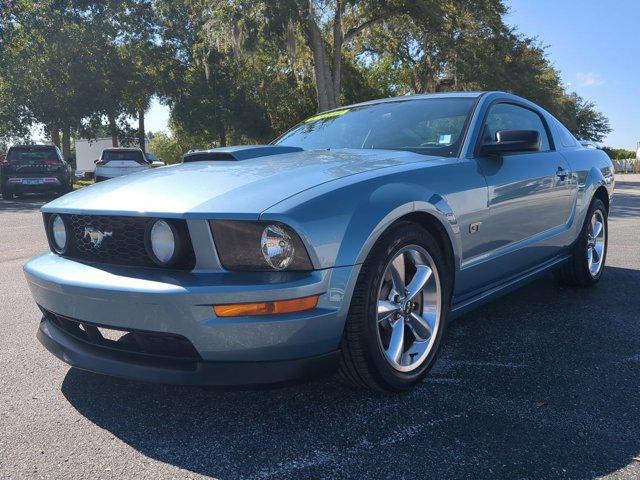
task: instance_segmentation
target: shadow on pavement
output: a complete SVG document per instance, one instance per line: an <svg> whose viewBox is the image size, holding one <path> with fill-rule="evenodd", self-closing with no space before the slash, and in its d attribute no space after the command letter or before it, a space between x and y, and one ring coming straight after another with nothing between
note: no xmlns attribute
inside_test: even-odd
<svg viewBox="0 0 640 480"><path fill-rule="evenodd" d="M219 478L521 478L593 478L619 470L630 463L640 450L639 431L640 336L635 318L640 310L640 271L608 267L604 279L596 289L575 289L556 286L551 275L459 319L450 326L442 355L427 381L411 393L391 396L353 390L331 379L281 389L254 391L214 391L124 381L70 369L62 385L62 393L82 415L148 457L194 472Z"/></svg>
<svg viewBox="0 0 640 480"><path fill-rule="evenodd" d="M640 218L640 195L638 194L640 185L639 183L618 182L616 185L614 197L611 207L611 217L626 218Z"/></svg>
<svg viewBox="0 0 640 480"><path fill-rule="evenodd" d="M48 195L33 195L29 194L10 200L0 199L0 213L5 212L23 212L36 211L46 203L56 198L56 196Z"/></svg>

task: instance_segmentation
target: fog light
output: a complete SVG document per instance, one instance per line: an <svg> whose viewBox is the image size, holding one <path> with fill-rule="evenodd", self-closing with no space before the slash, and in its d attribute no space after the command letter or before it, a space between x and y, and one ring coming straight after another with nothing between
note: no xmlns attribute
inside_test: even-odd
<svg viewBox="0 0 640 480"><path fill-rule="evenodd" d="M50 221L51 237L54 248L57 253L62 253L66 250L67 244L67 235L66 226L61 216L56 214L57 215L53 215Z"/></svg>
<svg viewBox="0 0 640 480"><path fill-rule="evenodd" d="M151 249L153 260L160 265L167 265L173 260L176 249L176 231L169 223L163 220L156 220L149 231L149 242Z"/></svg>

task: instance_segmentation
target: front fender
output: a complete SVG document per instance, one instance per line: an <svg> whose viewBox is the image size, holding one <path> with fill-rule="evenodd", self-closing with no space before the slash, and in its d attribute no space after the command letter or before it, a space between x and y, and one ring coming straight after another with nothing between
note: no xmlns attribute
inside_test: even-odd
<svg viewBox="0 0 640 480"><path fill-rule="evenodd" d="M312 262L316 268L326 268L359 264L363 263L376 241L391 224L403 216L415 212L425 212L436 218L449 234L457 264L460 257L457 237L459 232L455 215L444 197L426 188L417 175L416 181L406 181L413 176L405 172L381 176L370 176L357 182L342 180L317 187L285 201L269 209L261 215L261 219L282 221L295 229L308 246Z"/></svg>

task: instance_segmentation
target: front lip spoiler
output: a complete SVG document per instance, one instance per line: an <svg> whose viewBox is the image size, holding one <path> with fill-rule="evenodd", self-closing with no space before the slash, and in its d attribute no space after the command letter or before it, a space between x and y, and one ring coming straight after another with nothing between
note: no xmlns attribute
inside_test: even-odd
<svg viewBox="0 0 640 480"><path fill-rule="evenodd" d="M340 355L338 350L318 356L289 360L246 362L169 361L165 362L136 359L124 352L109 351L91 345L74 338L57 327L45 317L41 321L37 336L38 340L51 353L71 366L96 373L133 380L182 385L241 387L264 385L281 385L323 376L333 373L337 369Z"/></svg>

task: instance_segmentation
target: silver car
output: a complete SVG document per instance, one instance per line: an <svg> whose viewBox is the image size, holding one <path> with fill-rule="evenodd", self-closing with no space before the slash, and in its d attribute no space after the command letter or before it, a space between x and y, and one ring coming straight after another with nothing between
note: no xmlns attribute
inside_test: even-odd
<svg viewBox="0 0 640 480"><path fill-rule="evenodd" d="M152 167L153 160L150 160L140 148L131 148L115 147L102 150L100 159L95 161L95 181L98 182L143 171L148 170Z"/></svg>
<svg viewBox="0 0 640 480"><path fill-rule="evenodd" d="M408 96L347 106L309 118L269 145L219 148L186 163L120 178L76 191L41 208L51 251L30 260L24 268L30 289L43 314L37 338L55 355L74 367L131 379L186 384L224 385L278 383L339 370L343 378L362 387L402 392L420 382L434 364L448 321L553 269L561 283L586 287L595 285L603 276L607 249L607 218L614 185L612 163L604 152L585 148L550 114L525 99L499 92Z"/></svg>

